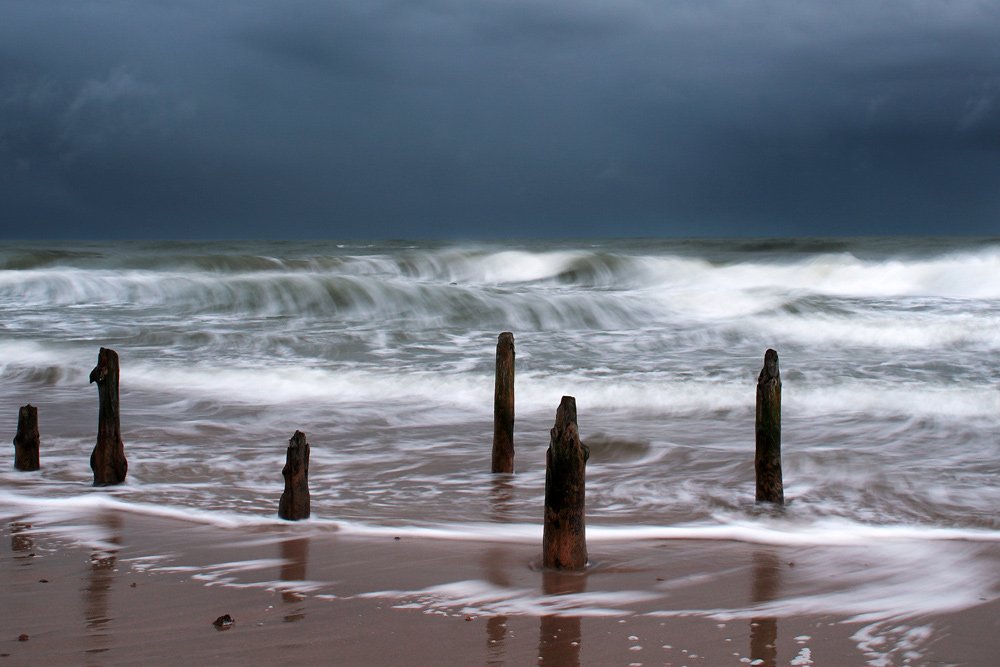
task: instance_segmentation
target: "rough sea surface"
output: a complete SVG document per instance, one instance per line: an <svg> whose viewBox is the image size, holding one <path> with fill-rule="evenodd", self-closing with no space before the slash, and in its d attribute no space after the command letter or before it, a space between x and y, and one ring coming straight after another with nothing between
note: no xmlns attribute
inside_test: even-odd
<svg viewBox="0 0 1000 667"><path fill-rule="evenodd" d="M0 422L13 438L19 405L39 405L42 471L18 474L9 463L0 474L0 506L6 515L53 517L109 506L233 527L275 524L285 447L297 428L309 436L312 517L300 530L472 540L540 541L545 451L560 396L576 396L581 436L592 451L587 470L588 537L593 541L700 539L876 550L854 587L825 597L784 600L785 614L825 605L879 618L912 610L935 611L997 597L997 564L980 553L1000 538L1000 239L895 239L698 240L490 243L329 242L7 243L0 247ZM784 511L755 507L753 470L755 383L767 347L779 351L783 391ZM102 345L121 355L121 419L130 473L122 487L94 489L88 460L96 435L97 391L87 380ZM516 347L515 476L489 474L496 335L513 331ZM897 573L921 571L923 591L911 591Z"/></svg>

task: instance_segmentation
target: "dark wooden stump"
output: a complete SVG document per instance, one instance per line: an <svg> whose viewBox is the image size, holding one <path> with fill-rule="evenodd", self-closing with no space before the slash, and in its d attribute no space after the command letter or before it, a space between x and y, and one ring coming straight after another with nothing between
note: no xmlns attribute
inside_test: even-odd
<svg viewBox="0 0 1000 667"><path fill-rule="evenodd" d="M543 567L570 570L585 569L588 558L585 533L585 468L589 455L589 450L579 439L575 397L563 396L556 414L555 424L550 433L550 443L546 457L546 474L543 537Z"/></svg>
<svg viewBox="0 0 1000 667"><path fill-rule="evenodd" d="M28 404L19 408L17 430L13 442L15 449L15 469L23 471L35 471L40 469L39 456L40 439L38 425L37 407Z"/></svg>
<svg viewBox="0 0 1000 667"><path fill-rule="evenodd" d="M119 357L115 351L105 348L100 348L97 366L92 370L89 379L91 383L97 383L99 399L99 416L97 442L90 459L90 463L94 474L94 486L116 485L124 482L128 467L120 431L119 394Z"/></svg>
<svg viewBox="0 0 1000 667"><path fill-rule="evenodd" d="M286 455L286 462L282 470L285 484L284 489L279 501L278 513L280 518L288 520L297 520L309 518L310 514L310 495L308 485L308 475L310 447L306 439L306 435L300 431L296 431L290 440Z"/></svg>
<svg viewBox="0 0 1000 667"><path fill-rule="evenodd" d="M781 383L778 365L778 356L776 350L768 349L765 354L763 367L758 378L756 397L756 441L755 460L756 482L756 501L773 503L783 505L784 501L781 462Z"/></svg>
<svg viewBox="0 0 1000 667"><path fill-rule="evenodd" d="M514 473L513 463L514 455L513 433L515 414L514 390L515 358L514 338L512 332L502 332L498 338L496 357L495 394L494 409L494 430L492 454L492 473Z"/></svg>

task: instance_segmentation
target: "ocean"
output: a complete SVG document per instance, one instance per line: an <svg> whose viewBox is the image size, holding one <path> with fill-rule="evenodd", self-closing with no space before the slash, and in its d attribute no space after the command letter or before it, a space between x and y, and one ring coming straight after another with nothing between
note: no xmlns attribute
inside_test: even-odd
<svg viewBox="0 0 1000 667"><path fill-rule="evenodd" d="M1000 538L1000 239L883 239L683 240L658 239L524 242L7 242L0 246L0 420L13 438L19 405L39 406L42 470L18 473L10 460L0 473L0 514L38 523L106 508L173 517L235 531L275 526L287 440L300 429L311 444L311 519L295 526L303 534L403 535L435 540L540 542L547 436L562 395L576 397L581 437L592 451L587 469L587 528L592 560L601 562L602 544L680 540L730 540L755 544L878 549L879 557L853 589L838 592L848 609L875 617L997 598L997 562L983 552ZM783 387L782 436L785 508L758 507L754 501L754 421L756 380L766 348L778 350ZM102 345L121 355L121 425L130 469L124 486L93 489L89 458L96 437L97 391L87 380ZM495 346L502 331L513 331L516 348L515 475L490 475ZM895 587L900 573L920 571L923 593L900 597ZM787 613L810 601L799 595Z"/></svg>

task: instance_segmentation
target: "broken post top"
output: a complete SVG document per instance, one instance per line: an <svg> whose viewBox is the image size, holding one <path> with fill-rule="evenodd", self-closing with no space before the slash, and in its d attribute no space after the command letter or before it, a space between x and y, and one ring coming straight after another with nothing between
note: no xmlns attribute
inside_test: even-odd
<svg viewBox="0 0 1000 667"><path fill-rule="evenodd" d="M90 383L96 382L99 384L105 381L110 374L116 374L119 367L119 361L118 354L113 350L101 347L99 352L98 363L91 372L89 378Z"/></svg>
<svg viewBox="0 0 1000 667"><path fill-rule="evenodd" d="M555 423L550 433L553 442L561 442L565 440L571 441L578 429L577 420L577 410L574 396L563 396L557 409ZM572 435L567 432L572 430Z"/></svg>
<svg viewBox="0 0 1000 667"><path fill-rule="evenodd" d="M550 432L550 444L547 455L549 460L557 462L561 465L566 465L573 469L579 468L580 484L581 492L583 487L582 483L584 466L589 459L590 452L588 447L580 440L577 419L577 411L575 398L571 396L563 396L557 409L555 422Z"/></svg>
<svg viewBox="0 0 1000 667"><path fill-rule="evenodd" d="M19 435L21 440L27 439L37 443L38 437L38 408L30 404L19 407L18 414L18 421L17 434L14 441L16 445L19 441Z"/></svg>
<svg viewBox="0 0 1000 667"><path fill-rule="evenodd" d="M506 331L499 334L498 339L498 350L502 348L513 348L514 342L514 337L512 332Z"/></svg>
<svg viewBox="0 0 1000 667"><path fill-rule="evenodd" d="M769 349L765 352L764 359L764 363L758 379L758 383L764 383L773 379L780 381L780 377L777 352L773 349Z"/></svg>
<svg viewBox="0 0 1000 667"><path fill-rule="evenodd" d="M295 447L308 446L306 435L302 431L296 430L293 435L289 440L289 447Z"/></svg>

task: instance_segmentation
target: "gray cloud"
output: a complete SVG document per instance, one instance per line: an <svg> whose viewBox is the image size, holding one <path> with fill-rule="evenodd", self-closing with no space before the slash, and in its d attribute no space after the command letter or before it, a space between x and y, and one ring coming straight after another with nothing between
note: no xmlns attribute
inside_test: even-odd
<svg viewBox="0 0 1000 667"><path fill-rule="evenodd" d="M499 2L262 2L26 3L0 0L0 125L0 198L10 203L0 227L2 235L171 236L447 236L647 234L997 233L1000 207L1000 45L995 33L1000 20L995 3L843 2Z"/></svg>

